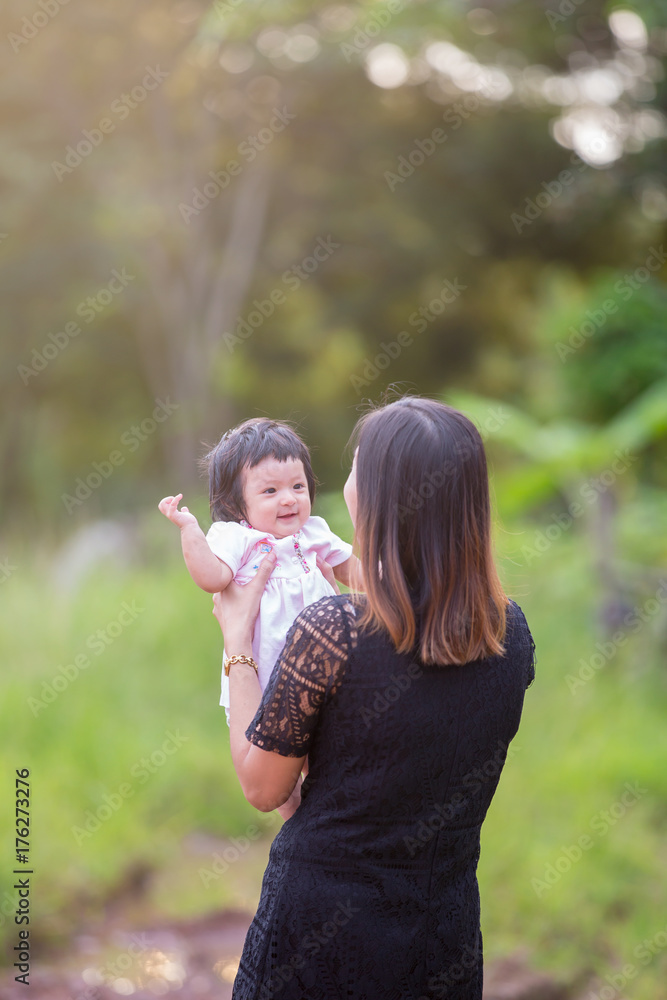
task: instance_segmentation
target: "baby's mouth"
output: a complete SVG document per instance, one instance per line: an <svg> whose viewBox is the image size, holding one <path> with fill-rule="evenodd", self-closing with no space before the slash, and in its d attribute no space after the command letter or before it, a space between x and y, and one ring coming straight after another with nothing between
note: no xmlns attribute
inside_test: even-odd
<svg viewBox="0 0 667 1000"><path fill-rule="evenodd" d="M297 516L297 512L291 512L286 514L278 515L279 518L284 519Z"/></svg>

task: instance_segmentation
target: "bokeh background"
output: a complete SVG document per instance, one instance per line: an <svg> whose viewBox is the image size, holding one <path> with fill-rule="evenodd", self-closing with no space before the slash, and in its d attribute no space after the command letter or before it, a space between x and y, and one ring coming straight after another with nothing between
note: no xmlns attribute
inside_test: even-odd
<svg viewBox="0 0 667 1000"><path fill-rule="evenodd" d="M108 989L118 994L205 996L207 985L174 957L140 949L132 968L110 974L108 928L145 926L147 921L199 921L226 909L252 911L276 818L259 816L244 801L233 776L219 694L220 637L206 596L194 587L181 564L178 532L156 512L160 497L180 490L208 528L207 491L197 467L204 448L240 419L263 414L294 420L311 449L321 489L316 510L351 541L341 490L349 465L346 441L360 413L392 391L433 395L461 408L477 422L487 444L497 516L496 543L503 584L524 609L538 645L538 680L528 694L522 727L484 829L480 875L486 953L491 961L513 956L562 985L562 996L667 998L666 830L667 472L667 175L665 170L667 11L662 0L427 0L308 4L299 0L138 0L5 0L2 12L0 251L2 270L0 569L3 764L0 929L8 967L15 943L14 771L31 769L30 857L35 869L30 928L35 968L67 967L70 996ZM233 976L234 954L214 966L222 990Z"/></svg>

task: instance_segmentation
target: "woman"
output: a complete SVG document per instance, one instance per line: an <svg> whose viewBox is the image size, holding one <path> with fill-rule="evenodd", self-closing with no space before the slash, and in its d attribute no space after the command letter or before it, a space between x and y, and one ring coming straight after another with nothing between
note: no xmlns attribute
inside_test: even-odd
<svg viewBox="0 0 667 1000"><path fill-rule="evenodd" d="M342 595L324 598L299 613L263 697L251 661L252 623L274 559L269 555L252 585L228 588L214 608L232 656L230 732L233 761L246 798L264 812L298 797L301 768L307 755L309 772L300 789L300 804L273 841L258 909L247 936L233 993L235 1000L435 1000L482 1000L482 945L476 870L480 847L480 830L520 719L525 689L534 677L534 644L521 609L504 596L491 556L488 476L483 443L473 424L459 412L436 401L407 396L364 416L356 429L357 452L344 494L354 526L366 597Z"/></svg>

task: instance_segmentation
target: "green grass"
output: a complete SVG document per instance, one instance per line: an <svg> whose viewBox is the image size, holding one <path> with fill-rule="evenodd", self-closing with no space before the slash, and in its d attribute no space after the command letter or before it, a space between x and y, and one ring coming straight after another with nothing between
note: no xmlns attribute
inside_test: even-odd
<svg viewBox="0 0 667 1000"><path fill-rule="evenodd" d="M3 829L10 831L15 768L30 767L32 808L31 858L35 872L35 920L42 914L60 912L59 926L66 930L70 910L96 906L134 863L169 865L179 853L182 836L195 829L220 837L241 834L258 816L240 792L230 760L224 711L218 707L222 644L219 629L211 614L211 599L196 589L175 559L170 567L91 577L72 601L57 594L47 582L15 576L4 586L2 612L3 660L8 666L2 681L2 726L7 738L2 752L6 787L1 803ZM123 604L135 607L135 616L106 647L96 632L117 621ZM87 655L90 664L70 680L63 679L62 667L72 664L77 654ZM3 874L14 868L9 832L3 839ZM55 686L65 688L46 704Z"/></svg>
<svg viewBox="0 0 667 1000"><path fill-rule="evenodd" d="M218 707L221 640L209 599L191 583L176 554L128 572L114 570L89 576L75 595L55 592L43 567L21 568L1 587L0 630L4 665L0 714L4 734L4 789L0 804L3 830L1 907L11 886L14 768L30 767L32 792L33 928L44 937L63 940L80 919L93 917L132 867L141 864L158 869L150 903L173 916L186 916L257 897L266 841L280 821L262 818L243 800L230 761L224 712ZM596 651L596 589L587 545L573 532L562 536L528 568L516 556L532 529L500 534L502 574L508 590L523 607L537 643L537 680L527 694L522 724L484 828L479 872L486 954L491 957L526 948L534 964L568 979L581 970L595 970L603 979L631 962L638 972L625 991L636 1000L667 1000L667 948L659 944L667 927L664 892L667 869L667 726L667 688L659 642L664 616L646 623L589 681L571 693L565 679ZM266 831L264 845L207 889L198 870L210 862L213 847L196 857L183 850L189 839L241 837L254 823ZM32 707L79 652L91 661L48 705ZM137 614L99 655L95 653L96 632L117 620L124 602ZM587 835L592 843L550 887L535 890L550 865L567 869L567 854ZM117 805L90 835L80 832L106 800ZM11 917L3 920L0 932L11 945L16 932ZM637 799L621 807L626 784L640 787ZM182 740L168 755L161 749L170 733ZM605 830L601 813L623 810ZM635 950L657 938L647 952Z"/></svg>
<svg viewBox="0 0 667 1000"><path fill-rule="evenodd" d="M536 682L527 692L522 723L516 739L516 754L509 760L483 830L479 875L487 956L498 955L526 946L534 963L567 979L576 970L594 970L603 978L630 964L637 972L626 988L635 1000L663 1000L667 995L667 948L659 946L667 927L664 888L667 865L667 770L663 764L667 755L667 686L659 640L665 613L642 626L584 683L571 689L565 677L578 675L582 660L589 663L603 637L596 625L597 598L589 548L581 537L563 537L527 569L517 570L515 560L522 537L533 538L532 528L522 536L505 538L504 580L512 579L537 644ZM651 941L648 953L641 945Z"/></svg>

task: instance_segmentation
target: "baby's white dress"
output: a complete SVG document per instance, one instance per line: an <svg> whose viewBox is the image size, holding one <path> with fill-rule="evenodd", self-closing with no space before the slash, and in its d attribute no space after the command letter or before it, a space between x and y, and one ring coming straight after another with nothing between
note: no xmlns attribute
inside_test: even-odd
<svg viewBox="0 0 667 1000"><path fill-rule="evenodd" d="M246 584L256 575L259 564L270 547L277 553L277 563L265 586L253 638L253 656L258 666L259 683L263 692L285 642L287 633L297 616L305 607L334 592L315 563L317 555L334 567L346 561L352 553L352 547L332 532L323 518L311 515L300 530L292 535L278 539L273 535L253 528L246 523L214 521L206 536L211 551L230 567L238 584ZM220 705L224 706L229 723L229 680L222 670Z"/></svg>

